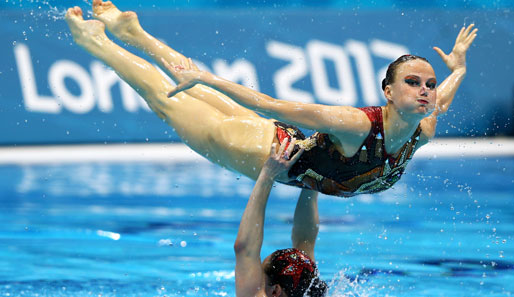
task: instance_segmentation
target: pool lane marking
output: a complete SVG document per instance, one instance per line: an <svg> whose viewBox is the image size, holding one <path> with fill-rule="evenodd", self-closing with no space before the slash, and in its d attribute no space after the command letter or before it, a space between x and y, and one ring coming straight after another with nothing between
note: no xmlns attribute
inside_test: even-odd
<svg viewBox="0 0 514 297"><path fill-rule="evenodd" d="M495 156L500 157L514 156L514 138L468 138L458 139L454 138L450 139L442 138L436 138L428 144L422 147L415 153L414 158L419 157L429 158L446 157L491 157Z"/></svg>
<svg viewBox="0 0 514 297"><path fill-rule="evenodd" d="M180 142L167 144L161 143L146 144L111 144L105 145L101 144L81 145L35 146L8 146L0 147L0 165L14 164L18 165L41 164L70 163L111 162L115 163L132 162L156 162L173 163L206 162L208 161ZM458 139L450 139L443 138L434 140L425 146L419 149L414 158L476 157L514 156L514 139L510 138Z"/></svg>
<svg viewBox="0 0 514 297"><path fill-rule="evenodd" d="M207 160L183 144L179 143L173 144L120 144L98 145L70 145L46 146L0 147L0 164L40 164L73 163L108 162L118 163L129 162L154 162L177 163L202 162L207 162Z"/></svg>

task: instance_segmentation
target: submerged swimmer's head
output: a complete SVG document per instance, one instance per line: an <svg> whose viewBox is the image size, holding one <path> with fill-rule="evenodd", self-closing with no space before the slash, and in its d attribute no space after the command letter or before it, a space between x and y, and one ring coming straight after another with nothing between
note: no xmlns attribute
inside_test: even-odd
<svg viewBox="0 0 514 297"><path fill-rule="evenodd" d="M328 288L325 282L319 279L319 273L316 264L303 252L297 249L291 248L276 251L266 258L263 263L264 271L266 275L266 294L271 297L274 291L281 290L289 297L300 296L323 296L327 293Z"/></svg>

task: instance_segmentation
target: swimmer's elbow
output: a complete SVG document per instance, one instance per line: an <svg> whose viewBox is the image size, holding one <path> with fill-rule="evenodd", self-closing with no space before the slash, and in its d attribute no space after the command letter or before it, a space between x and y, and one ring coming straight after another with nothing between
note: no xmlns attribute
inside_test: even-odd
<svg viewBox="0 0 514 297"><path fill-rule="evenodd" d="M248 246L248 242L239 238L237 238L234 244L233 248L236 255L241 254L246 251Z"/></svg>
<svg viewBox="0 0 514 297"><path fill-rule="evenodd" d="M437 107L437 116L443 115L447 112L449 108L449 104L441 104L441 105Z"/></svg>

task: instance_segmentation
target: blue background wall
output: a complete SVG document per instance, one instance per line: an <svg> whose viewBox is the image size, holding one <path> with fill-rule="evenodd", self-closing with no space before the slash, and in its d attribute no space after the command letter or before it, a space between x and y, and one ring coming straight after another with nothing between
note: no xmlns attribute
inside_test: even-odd
<svg viewBox="0 0 514 297"><path fill-rule="evenodd" d="M514 78L513 74L514 34L514 14L504 1L477 2L434 2L430 5L416 7L408 6L405 1L385 1L375 5L360 3L358 7L346 1L323 1L313 10L313 1L281 2L257 1L242 7L238 1L193 1L188 5L171 2L148 1L142 6L134 1L117 1L121 9L137 10L142 24L146 30L215 73L255 88L274 97L328 104L347 104L361 106L385 103L379 88L384 68L399 55L407 52L427 57L434 67L440 82L450 73L431 47L436 45L449 52L461 26L473 22L479 27L479 34L468 54L468 74L449 113L439 120L438 136L484 136L513 135ZM87 53L74 44L63 19L64 3L81 6L90 17L90 7L83 1L58 1L25 3L21 0L0 3L0 53L3 58L0 68L0 144L12 145L50 143L179 141L172 129L163 123L104 67Z"/></svg>

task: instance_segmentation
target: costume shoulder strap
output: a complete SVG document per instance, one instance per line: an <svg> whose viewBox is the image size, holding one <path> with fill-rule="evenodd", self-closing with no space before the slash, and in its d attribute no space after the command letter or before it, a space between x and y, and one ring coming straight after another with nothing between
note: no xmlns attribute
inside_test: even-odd
<svg viewBox="0 0 514 297"><path fill-rule="evenodd" d="M408 151L408 158L410 159L414 153L418 142L420 137L421 131L422 133L421 125L418 125L417 129L411 137L410 141L408 142L409 146Z"/></svg>
<svg viewBox="0 0 514 297"><path fill-rule="evenodd" d="M369 133L360 149L359 158L360 161L363 162L370 160L368 154L368 150L371 150L372 158L382 158L385 150L383 144L383 136L384 132L383 129L383 125L382 108L378 106L371 106L369 107L358 108L364 112L365 112L371 123L371 128Z"/></svg>
<svg viewBox="0 0 514 297"><path fill-rule="evenodd" d="M383 129L383 125L382 108L379 106L368 106L370 107L366 107L358 108L362 111L365 112L370 121L372 126L370 136L376 137L378 135L382 135L384 134Z"/></svg>
<svg viewBox="0 0 514 297"><path fill-rule="evenodd" d="M391 164L394 164L394 166L400 166L404 164L406 165L407 163L412 157L415 151L416 147L417 144L419 140L419 136L421 133L421 125L418 125L418 126L416 130L411 137L408 142L405 143L396 159L392 158L393 157L390 158Z"/></svg>

